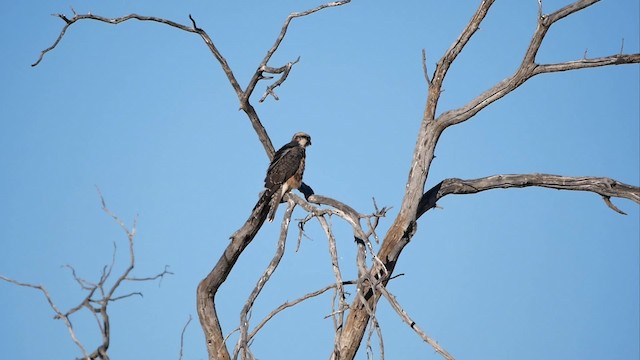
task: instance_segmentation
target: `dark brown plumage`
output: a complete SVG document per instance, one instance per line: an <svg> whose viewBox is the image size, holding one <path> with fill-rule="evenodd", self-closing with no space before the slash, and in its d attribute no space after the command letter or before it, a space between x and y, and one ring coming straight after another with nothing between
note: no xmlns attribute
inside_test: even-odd
<svg viewBox="0 0 640 360"><path fill-rule="evenodd" d="M306 153L305 148L311 144L311 140L309 135L303 132L299 132L293 135L291 142L287 143L276 152L267 170L265 181L265 188L270 198L269 203L270 210L267 218L269 222L273 221L278 206L285 194L293 189L297 189L301 186L304 170Z"/></svg>

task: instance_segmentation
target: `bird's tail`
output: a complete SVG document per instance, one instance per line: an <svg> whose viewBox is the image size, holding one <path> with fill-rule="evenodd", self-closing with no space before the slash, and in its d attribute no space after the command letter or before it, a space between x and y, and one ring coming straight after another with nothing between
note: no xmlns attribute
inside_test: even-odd
<svg viewBox="0 0 640 360"><path fill-rule="evenodd" d="M275 192L277 193L273 193L270 200L269 207L270 209L268 214L267 219L269 222L273 222L278 206L279 205L281 201L283 196L283 192L279 190Z"/></svg>

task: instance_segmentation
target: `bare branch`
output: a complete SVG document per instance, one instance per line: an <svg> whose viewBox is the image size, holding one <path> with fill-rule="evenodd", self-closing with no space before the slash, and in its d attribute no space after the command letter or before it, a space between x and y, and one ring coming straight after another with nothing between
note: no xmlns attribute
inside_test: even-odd
<svg viewBox="0 0 640 360"><path fill-rule="evenodd" d="M72 10L74 16L70 19L62 14L53 14L64 21L65 25L57 38L51 46L42 51L38 59L31 66L35 67L41 62L46 54L56 48L64 36L69 27L78 21L85 20L93 20L103 22L109 24L116 25L126 21L134 19L141 21L148 21L160 23L189 32L198 32L194 29L186 26L169 20L156 17L146 16L134 14L130 14L125 16L114 18L108 18L91 14L77 14Z"/></svg>
<svg viewBox="0 0 640 360"><path fill-rule="evenodd" d="M543 17L542 0L538 0L538 19L541 19Z"/></svg>
<svg viewBox="0 0 640 360"><path fill-rule="evenodd" d="M183 356L184 342L184 337L186 330L188 326L191 322L192 321L192 317L190 314L189 317L183 328L181 332L180 339L180 347L178 360L182 360Z"/></svg>
<svg viewBox="0 0 640 360"><path fill-rule="evenodd" d="M301 57L298 57L295 61L291 62L284 66L276 69L268 67L265 68L264 71L274 74L282 73L283 75L275 82L267 87L267 89L263 95L258 102L263 102L270 94L275 100L279 100L278 96L274 92L275 88L280 86L287 78L294 64L298 63Z"/></svg>
<svg viewBox="0 0 640 360"><path fill-rule="evenodd" d="M140 278L134 277L126 277L126 280L131 281L152 281L157 279L160 278L160 280L159 284L161 283L164 278L165 275L173 275L174 273L170 271L168 271L169 265L165 265L165 267L163 271L153 276Z"/></svg>
<svg viewBox="0 0 640 360"><path fill-rule="evenodd" d="M327 8L340 6L348 3L352 0L343 0L341 1L336 1L320 5L312 9L300 12L295 12L288 15L283 24L280 32L274 43L265 56L258 67L259 71L255 73L249 83L245 92L244 99L247 101L261 77L261 70L266 68L269 61L278 49L285 37L291 22L295 18L307 16ZM269 154L271 159L272 155L273 154Z"/></svg>
<svg viewBox="0 0 640 360"><path fill-rule="evenodd" d="M209 49L221 66L230 83L236 94L239 98L242 96L243 92L234 74L225 58L217 48L213 42L211 38L204 30L197 27L194 19L190 14L189 17L192 22L193 26L192 30L201 36L201 37Z"/></svg>
<svg viewBox="0 0 640 360"><path fill-rule="evenodd" d="M49 305L56 315L55 316L56 319L61 319L63 320L72 340L81 351L84 357L88 359L89 354L82 344L78 339L75 333L69 317L61 312L54 302L46 288L44 286L22 282L0 275L0 279L18 286L32 288L40 291L46 299Z"/></svg>
<svg viewBox="0 0 640 360"><path fill-rule="evenodd" d="M375 253L369 238L373 232L365 233L360 223L360 219L377 216L380 217L387 213L385 208L377 214L371 215L364 215L347 205L341 202L331 198L314 194L307 199L313 203L328 205L335 208L330 212L339 216L352 226L354 240L358 248L356 262L360 277L363 281L368 276L368 272L366 268L366 251L367 247L371 250L372 260L382 266L382 270L386 276L387 271L382 262ZM316 214L321 213L311 205L305 203L294 195L290 194L288 196L293 196L297 203L302 206L308 211Z"/></svg>
<svg viewBox="0 0 640 360"><path fill-rule="evenodd" d="M424 188L437 143L443 131L450 126L466 121L490 104L517 88L533 76L546 72L562 71L627 63L637 63L640 59L637 55L616 55L603 58L583 60L561 64L539 65L535 63L535 57L550 26L561 19L594 4L598 0L580 0L549 15L542 15L542 6L539 2L539 15L538 24L521 64L512 76L500 82L478 96L461 108L445 112L435 118L438 103L442 90L442 83L451 65L480 26L494 1L481 1L480 5L465 28L437 64L431 80L421 126L417 138L404 195L398 215L388 231L378 253L378 258L383 260L384 267L375 262L370 271L372 278L379 277L382 272L392 273L401 253L417 231L417 218L431 207L435 206L435 201L425 203ZM343 330L340 348L340 359L353 359L357 350L352 345L362 341L369 318L368 314L359 297L354 300ZM364 297L371 305L378 300L377 296ZM604 196L617 196L601 189Z"/></svg>
<svg viewBox="0 0 640 360"><path fill-rule="evenodd" d="M73 341L83 354L83 359L99 359L106 360L110 359L107 353L110 342L110 321L108 313L108 307L110 303L136 295L143 296L141 292L136 292L115 296L116 291L124 280L137 281L144 281L153 280L171 273L166 270L158 275L152 277L135 279L127 276L135 266L133 243L136 231L136 220L131 230L109 209L99 189L97 189L103 211L113 219L126 232L130 246L130 264L110 288L105 293L105 285L111 274L115 260L115 242L111 265L104 266L98 282L93 283L80 277L73 266L69 265L63 266L71 271L71 274L82 290L89 292L79 304L64 313L56 306L48 292L43 286L19 282L0 275L0 279L21 286L30 287L41 291L55 314L54 318L63 320ZM91 312L96 320L101 335L102 341L93 352L89 353L76 336L70 318L74 314L84 308Z"/></svg>
<svg viewBox="0 0 640 360"><path fill-rule="evenodd" d="M381 360L384 358L384 348L383 339L376 316L376 311L375 309L377 302L372 302L370 306L362 290L364 288L362 285L364 276L359 276L358 283L358 287L356 291L356 297L360 300L360 304L362 304L362 309L366 312L369 325L369 329L366 346L369 359L373 353L371 342L374 329L376 330L379 339L380 353ZM369 293L373 295L372 297L376 297L376 291L374 291L375 285L368 279L367 279L370 286ZM335 354L341 354L341 352L335 351L332 355L332 359L338 355Z"/></svg>
<svg viewBox="0 0 640 360"><path fill-rule="evenodd" d="M445 350L434 340L427 335L410 317L406 312L400 305L397 300L393 295L389 293L385 286L379 285L377 289L384 297L388 300L392 307L404 322L408 324L423 340L433 347L435 351L442 355L445 359L450 360L454 360L453 356L451 355Z"/></svg>
<svg viewBox="0 0 640 360"><path fill-rule="evenodd" d="M481 23L484 19L495 0L487 0L482 2L463 31L446 52L437 64L431 83L427 108L423 121L429 121L434 119L436 106L440 96L444 79L451 65L475 33L479 28Z"/></svg>
<svg viewBox="0 0 640 360"><path fill-rule="evenodd" d="M374 197L373 199L373 203L375 211L373 214L364 216L367 221L368 226L368 230L366 234L365 234L368 239L371 236L373 236L376 243L379 244L380 240L376 232L376 229L379 223L380 218L385 217L387 212L393 207L384 207L381 209L379 209Z"/></svg>
<svg viewBox="0 0 640 360"><path fill-rule="evenodd" d="M423 73L426 81L429 87L431 86L431 80L430 80L427 68L426 50L424 49L422 49L422 61Z"/></svg>
<svg viewBox="0 0 640 360"><path fill-rule="evenodd" d="M69 269L74 279L79 285L83 290L94 290L97 286L97 284L92 283L88 281L77 276L75 269L71 266L71 265L67 264L62 267Z"/></svg>
<svg viewBox="0 0 640 360"><path fill-rule="evenodd" d="M374 355L373 348L371 341L372 340L374 331L375 331L378 338L379 346L379 356L380 360L384 360L385 355L384 348L384 342L381 330L381 326L379 324L375 315L375 310L372 310L372 314L370 316L369 331L368 333L366 346L367 352L367 358L372 359Z"/></svg>
<svg viewBox="0 0 640 360"><path fill-rule="evenodd" d="M584 59L554 64L539 65L532 63L522 64L526 66L520 68L510 77L502 81L480 95L461 108L443 113L439 116L438 120L442 122L444 127L458 124L467 120L489 105L510 93L532 77L539 74L606 66L636 63L640 63L640 54L634 54L630 55L614 55L605 57L590 59Z"/></svg>
<svg viewBox="0 0 640 360"><path fill-rule="evenodd" d="M531 76L533 76L544 73L548 73L582 69L606 66L627 64L640 63L640 54L617 54L612 56L588 59L584 58L584 59L553 64L537 65Z"/></svg>
<svg viewBox="0 0 640 360"><path fill-rule="evenodd" d="M325 287L315 291L306 294L292 301L288 301L282 304L270 312L253 330L248 336L249 340L253 339L258 332L265 326L267 322L271 320L276 315L284 310L292 307L304 301L320 295L331 289L334 289L338 286L335 284L330 284ZM356 281L345 281L341 283L341 286L348 285L352 285L356 284Z"/></svg>
<svg viewBox="0 0 640 360"><path fill-rule="evenodd" d="M259 200L244 225L231 236L231 240L225 251L209 274L199 283L197 291L198 313L201 325L205 333L208 353L211 359L230 359L230 355L225 344L225 339L217 315L215 304L215 294L230 273L240 255L253 239L266 219L269 210L268 203L268 193L263 192ZM311 205L290 193L285 196L286 200L293 198L297 204L309 209Z"/></svg>
<svg viewBox="0 0 640 360"><path fill-rule="evenodd" d="M324 4L312 9L300 12L291 13L285 20L280 32L271 48L267 52L267 53L258 66L256 71L248 83L246 88L242 94L238 93L240 103L240 107L247 115L270 160L272 159L275 152L273 145L256 112L249 100L254 91L257 84L260 80L264 79L263 71L269 70L268 63L280 46L285 37L291 22L295 18L307 16L327 8L345 5L352 0L343 0L341 1L336 1ZM274 89L276 84L272 84L273 88L267 90L267 94ZM281 80L277 87L286 79L285 75Z"/></svg>
<svg viewBox="0 0 640 360"><path fill-rule="evenodd" d="M134 292L123 295L114 297L112 297L105 299L106 301L112 302L120 300L126 298L134 296L138 296L143 297L143 294L140 292ZM100 301L98 302L102 304L104 300L102 301Z"/></svg>
<svg viewBox="0 0 640 360"><path fill-rule="evenodd" d="M205 335L208 353L210 359L230 360L230 356L225 341L215 307L215 295L218 289L227 278L240 255L253 239L266 219L269 210L268 203L268 193L263 192L259 200L245 224L231 236L231 241L218 261L211 271L199 284L197 290L197 307L199 319Z"/></svg>
<svg viewBox="0 0 640 360"><path fill-rule="evenodd" d="M625 214L607 200L611 197L625 198L640 204L640 187L625 184L613 179L602 177L575 177L545 174L516 174L514 175L495 175L476 179L466 180L454 178L444 180L425 193L420 202L418 217L435 206L436 202L443 197L450 194L472 194L492 189L503 188L542 187L561 190L584 191L591 192L601 195L609 207L620 213Z"/></svg>
<svg viewBox="0 0 640 360"><path fill-rule="evenodd" d="M341 274L339 268L335 243L331 229L324 216L325 214L336 215L342 218L352 226L355 242L357 246L356 266L359 274L356 293L358 297L363 299L372 295L374 291L374 283L382 280L371 278L366 267L366 256L368 248L374 262L382 267L383 273L387 274L383 263L375 253L369 238L375 231L378 219L386 215L387 208L378 209L374 198L375 213L370 215L363 215L344 203L324 196L314 194L309 196L307 200L314 203L328 205L335 209L320 210L302 200L294 195L288 194L310 214L304 221L316 216L328 237L334 272L336 278L337 290L333 302L334 309L331 315L334 321L335 335L335 341L333 357L339 358L340 351L339 347L344 321L344 313L348 306L344 300L344 292L341 287ZM368 341L369 344L374 330L380 339L380 354L384 357L384 346L381 331L375 317L375 306L370 308L366 303L364 307L371 318L371 324ZM365 234L359 222L364 218L368 220L370 231ZM338 309L335 309L335 297L338 297ZM375 219L372 225L371 218Z"/></svg>
<svg viewBox="0 0 640 360"><path fill-rule="evenodd" d="M513 91L534 76L545 73L573 70L614 65L640 63L640 54L618 54L592 59L586 59L586 51L583 59L554 64L540 65L536 63L536 56L549 29L554 23L572 14L596 3L600 0L580 0L564 7L551 14L547 15L539 15L538 24L520 65L513 75L488 89L461 108L445 112L438 117L444 128L467 120L489 105ZM542 5L539 1L539 10L540 14L542 10Z"/></svg>

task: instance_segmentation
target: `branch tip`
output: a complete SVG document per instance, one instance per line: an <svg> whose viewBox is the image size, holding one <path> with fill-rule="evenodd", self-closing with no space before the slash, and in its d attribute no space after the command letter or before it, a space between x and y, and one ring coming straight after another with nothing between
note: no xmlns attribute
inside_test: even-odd
<svg viewBox="0 0 640 360"><path fill-rule="evenodd" d="M96 185L96 190L100 198L102 210L107 209L106 203L102 193L101 192L100 188Z"/></svg>
<svg viewBox="0 0 640 360"><path fill-rule="evenodd" d="M611 202L610 197L611 196L602 196L603 199L606 205L613 210L618 213L622 215L627 215L627 214L618 208Z"/></svg>
<svg viewBox="0 0 640 360"><path fill-rule="evenodd" d="M542 0L538 0L538 16L539 20L542 20L544 17L542 9Z"/></svg>
<svg viewBox="0 0 640 360"><path fill-rule="evenodd" d="M422 63L423 73L426 81L429 87L431 87L431 80L430 80L427 68L426 57L426 51L423 47L422 52Z"/></svg>
<svg viewBox="0 0 640 360"><path fill-rule="evenodd" d="M64 21L67 25L71 25L71 20L70 20L63 14L51 14L58 17ZM75 13L74 11L74 15L75 17Z"/></svg>
<svg viewBox="0 0 640 360"><path fill-rule="evenodd" d="M197 27L197 25L195 20L190 13L188 16L192 23L193 27L193 29L197 31L201 31L201 29Z"/></svg>

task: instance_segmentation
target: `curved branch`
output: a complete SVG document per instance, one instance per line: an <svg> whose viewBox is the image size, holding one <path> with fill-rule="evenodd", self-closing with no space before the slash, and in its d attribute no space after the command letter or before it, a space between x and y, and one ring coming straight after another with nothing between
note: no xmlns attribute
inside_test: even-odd
<svg viewBox="0 0 640 360"><path fill-rule="evenodd" d="M156 17L139 15L137 14L131 14L115 18L109 18L97 15L89 14L76 14L74 11L74 15L71 19L62 14L52 14L61 19L66 23L58 37L50 47L42 51L38 59L30 66L37 66L42 61L45 54L55 49L65 34L67 29L76 22L82 20L93 20L115 25L134 19L141 21L148 21L162 23L188 32L197 33L196 29L187 27L187 26L165 19Z"/></svg>
<svg viewBox="0 0 640 360"><path fill-rule="evenodd" d="M434 348L434 350L444 357L447 360L454 360L453 356L450 354L443 348L433 339L426 334L417 324L406 312L401 306L395 297L383 285L378 285L377 290L385 297L392 307L404 322L408 324L411 329L427 343Z"/></svg>
<svg viewBox="0 0 640 360"><path fill-rule="evenodd" d="M193 17L189 14L189 18L192 22L193 27L193 31L199 34L211 52L220 64L237 96L241 97L243 92L231 69L226 60L219 51L208 34L202 29L197 26L195 21Z"/></svg>
<svg viewBox="0 0 640 360"><path fill-rule="evenodd" d="M615 211L624 214L611 203L609 198L614 197L628 199L640 204L640 187L629 185L610 178L602 177L576 177L533 173L535 174L522 174L496 175L475 179L466 180L455 178L446 179L433 187L422 196L417 216L419 217L432 208L436 207L436 202L443 197L450 194L473 194L484 191L501 188L543 187L552 189L593 192L602 196L609 207Z"/></svg>
<svg viewBox="0 0 640 360"><path fill-rule="evenodd" d="M242 95L242 90L228 64L225 59L218 50L209 36L203 29L197 27L196 22L190 14L189 17L192 23L193 27L189 27L185 25L166 19L157 17L140 15L135 13L115 18L109 18L92 14L76 14L74 11L74 15L71 19L62 14L54 14L66 23L58 37L50 47L42 51L38 59L30 66L36 66L42 61L45 54L56 48L64 36L68 28L75 23L82 20L92 20L102 22L113 25L116 25L131 20L146 21L159 23L173 27L186 32L195 33L201 36L207 46L221 65L231 84L238 96Z"/></svg>
<svg viewBox="0 0 640 360"><path fill-rule="evenodd" d="M184 336L188 326L191 322L192 321L192 317L190 314L189 317L187 321L183 327L181 332L180 339L180 348L179 353L178 360L182 360L183 358L184 340Z"/></svg>
<svg viewBox="0 0 640 360"><path fill-rule="evenodd" d="M240 255L254 238L267 217L269 209L268 192L263 192L260 199L254 208L250 216L243 226L231 236L231 241L218 261L211 271L199 284L197 288L197 310L201 326L205 334L205 338L210 359L229 360L230 354L225 344L225 340L217 314L215 306L215 295L230 273Z"/></svg>

